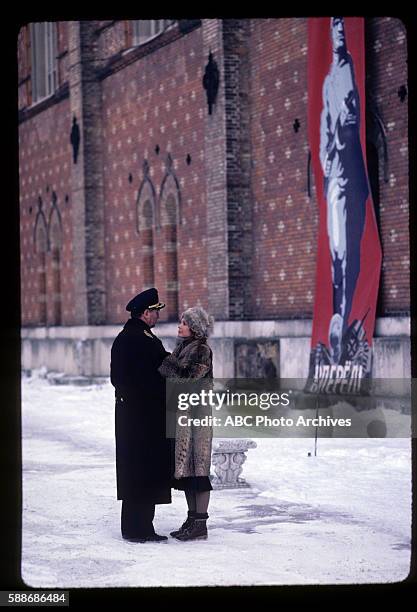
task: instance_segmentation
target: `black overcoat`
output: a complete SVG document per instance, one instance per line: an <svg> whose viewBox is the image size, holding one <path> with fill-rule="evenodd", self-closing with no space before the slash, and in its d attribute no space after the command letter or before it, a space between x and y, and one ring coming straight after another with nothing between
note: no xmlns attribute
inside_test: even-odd
<svg viewBox="0 0 417 612"><path fill-rule="evenodd" d="M111 382L115 388L116 404L115 415L117 498L157 503L171 503L170 483L173 472L173 453L172 442L166 436L165 381L158 371L163 359L169 354L164 348L162 343L151 331L148 325L140 319L133 318L128 321L113 343L111 351Z"/></svg>

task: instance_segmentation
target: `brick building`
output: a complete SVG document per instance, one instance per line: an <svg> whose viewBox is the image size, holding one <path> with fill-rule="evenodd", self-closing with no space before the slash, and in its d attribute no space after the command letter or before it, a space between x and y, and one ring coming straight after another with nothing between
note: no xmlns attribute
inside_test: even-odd
<svg viewBox="0 0 417 612"><path fill-rule="evenodd" d="M307 18L243 19L81 21L27 24L18 35L19 96L19 143L23 368L45 366L68 374L107 375L110 344L126 318L125 304L144 287L156 286L166 304L157 333L170 346L175 342L177 313L192 305L202 305L214 315L217 322L212 344L215 350L215 371L218 376L262 375L263 364L272 361L279 376L306 377L314 299L318 217L307 135ZM383 257L376 325L374 375L388 377L410 375L409 334L410 317L409 190L407 59L407 32L402 22L394 18L366 18L367 140L368 169L378 218Z"/></svg>

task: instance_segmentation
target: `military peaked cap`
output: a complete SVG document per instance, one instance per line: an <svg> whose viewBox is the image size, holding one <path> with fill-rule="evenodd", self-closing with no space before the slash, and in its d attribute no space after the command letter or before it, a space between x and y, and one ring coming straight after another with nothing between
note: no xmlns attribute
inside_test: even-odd
<svg viewBox="0 0 417 612"><path fill-rule="evenodd" d="M158 292L156 288L150 288L140 293L133 298L126 306L126 310L132 312L132 311L143 312L147 309L152 310L156 310L161 309L165 307L165 303L159 302Z"/></svg>

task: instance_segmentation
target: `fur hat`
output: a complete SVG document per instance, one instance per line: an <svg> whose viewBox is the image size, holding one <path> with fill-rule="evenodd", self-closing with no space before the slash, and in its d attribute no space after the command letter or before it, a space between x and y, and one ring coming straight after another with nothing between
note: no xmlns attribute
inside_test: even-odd
<svg viewBox="0 0 417 612"><path fill-rule="evenodd" d="M214 318L210 315L202 308L197 306L189 308L182 313L181 317L185 322L193 333L196 338L207 338L212 333L214 324Z"/></svg>

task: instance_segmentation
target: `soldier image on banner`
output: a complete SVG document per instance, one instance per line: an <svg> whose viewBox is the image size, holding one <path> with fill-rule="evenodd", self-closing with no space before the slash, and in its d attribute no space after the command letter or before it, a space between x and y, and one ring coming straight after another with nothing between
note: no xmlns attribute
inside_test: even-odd
<svg viewBox="0 0 417 612"><path fill-rule="evenodd" d="M379 241L362 144L361 105L364 109L363 82L359 84L355 74L356 65L347 45L347 33L343 16L324 19L310 19L310 61L314 62L323 44L327 53L321 49L322 64L317 71L321 87L317 83L312 66L309 77L309 90L312 99L309 110L310 136L320 211L320 224L317 266L316 299L307 391L355 393L363 390L365 381L370 379L372 366L372 340L381 257ZM363 81L363 19L348 18L361 75ZM328 31L325 38L317 36L317 31L324 28ZM374 245L372 250L363 248L365 243Z"/></svg>

